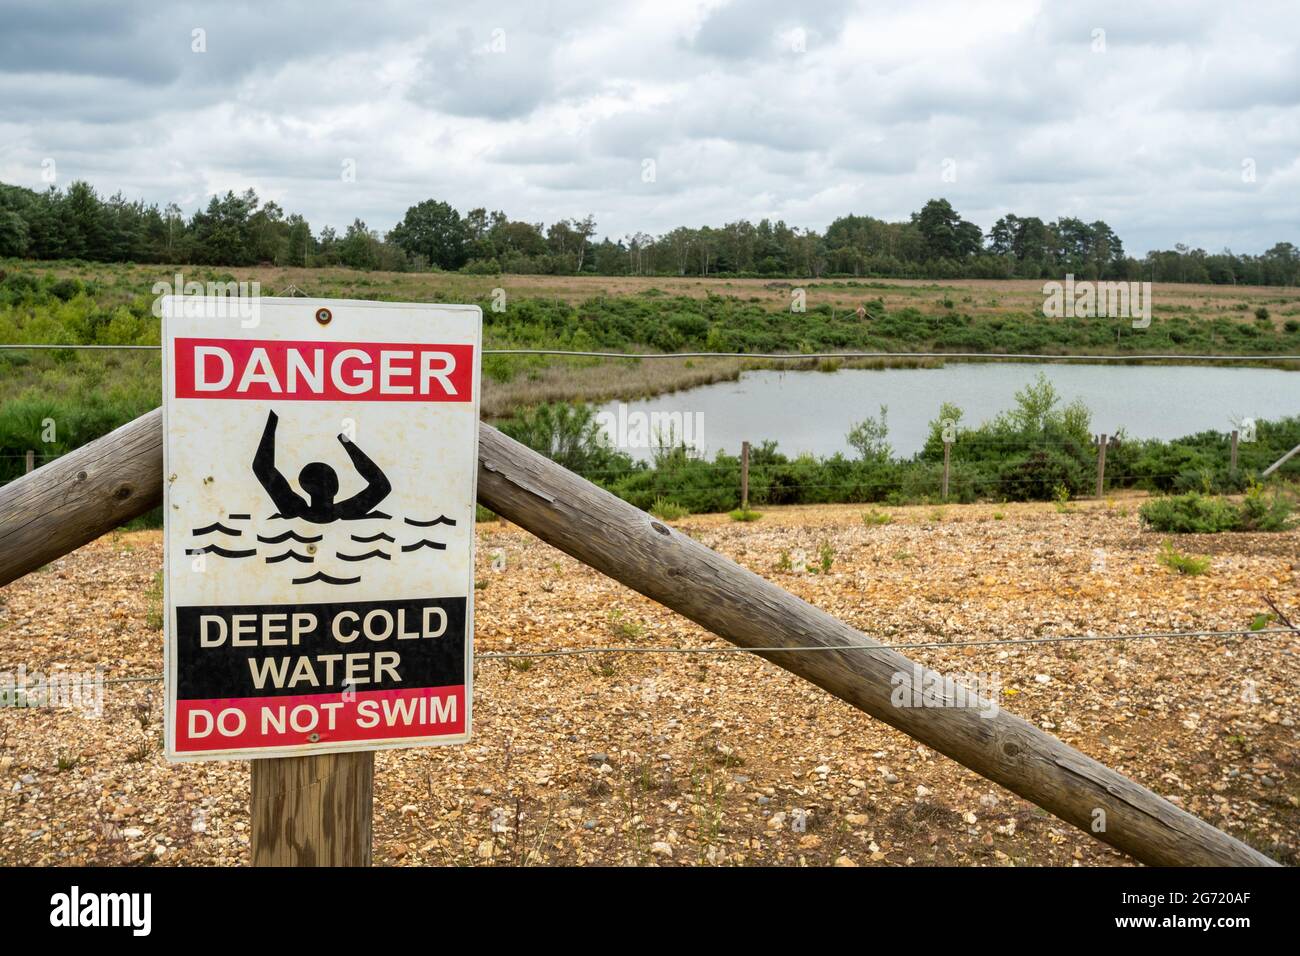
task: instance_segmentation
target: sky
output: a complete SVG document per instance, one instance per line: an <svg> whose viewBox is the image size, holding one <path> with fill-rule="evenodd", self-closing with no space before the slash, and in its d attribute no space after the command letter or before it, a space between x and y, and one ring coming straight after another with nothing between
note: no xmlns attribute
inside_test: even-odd
<svg viewBox="0 0 1300 956"><path fill-rule="evenodd" d="M840 0L691 0L465 3L324 0L213 4L143 0L0 0L0 181L40 189L85 178L100 191L193 210L214 193L250 189L321 226L344 227L357 217L383 233L411 206L431 196L464 211L481 206L536 223L594 215L599 235L613 238L764 217L819 231L843 213L902 219L939 195L986 231L1001 214L1107 220L1133 255L1176 244L1257 254L1282 239L1300 244L1300 14L1295 1L1065 2L950 0L857 3Z"/></svg>

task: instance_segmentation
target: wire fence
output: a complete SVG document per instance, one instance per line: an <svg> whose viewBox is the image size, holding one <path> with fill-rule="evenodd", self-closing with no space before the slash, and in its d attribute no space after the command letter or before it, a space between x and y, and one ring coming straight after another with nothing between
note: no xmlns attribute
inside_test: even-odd
<svg viewBox="0 0 1300 956"><path fill-rule="evenodd" d="M928 649L951 650L1065 643L1195 639L1273 638L1285 635L1300 636L1300 627L1266 627L1257 629L1242 629L1142 632L1130 634L1084 634L969 641L943 641L895 644L883 642L788 647L784 646L700 646L674 647L652 646L600 646L484 653L474 655L474 662L548 659L581 656L620 655L745 655L898 651ZM163 674L116 677L67 682L69 686L101 686L161 682ZM28 687L2 688L7 692L23 693Z"/></svg>
<svg viewBox="0 0 1300 956"><path fill-rule="evenodd" d="M540 660L593 656L624 655L760 656L769 655L929 650L950 651L1096 642L1294 639L1300 630L1278 616L1286 626L1219 630L1178 630L1097 634L1093 633L963 641L930 641L895 643L874 640L864 643L805 646L586 646L487 652L474 655L475 662ZM788 363L832 361L968 360L972 361L1246 363L1300 362L1300 354L1215 354L1137 353L1125 354L860 350L819 352L738 352L700 351L671 353L519 348L483 348L484 356L529 356L631 361L718 359ZM810 493L846 490L854 481L790 481L787 475L767 476L765 463L752 463L748 476L755 504L767 505L766 495L790 497ZM0 350L160 352L160 345L29 343L2 343ZM1019 440L968 437L954 442L954 466L963 466L962 449L987 450L1024 446ZM690 460L684 468L732 482L740 475L737 461L726 462ZM79 686L120 686L162 682L162 673L98 678L73 683ZM1177 480L1179 473L1123 473L1106 476L1111 488L1142 482ZM577 470L575 474L590 481L610 481L647 471L642 468ZM981 487L1000 487L1024 484L1024 477L979 477ZM48 462L58 456L3 454L0 459ZM1035 442L1037 448L1064 448L1078 444L1061 441ZM3 687L5 694L24 694L28 686ZM940 461L917 458L910 463L939 467ZM769 491L767 477L776 477L775 489ZM879 497L849 503L881 502ZM674 464L668 463L663 470L673 472Z"/></svg>
<svg viewBox="0 0 1300 956"><path fill-rule="evenodd" d="M484 355L565 357L634 360L739 359L798 362L814 360L889 360L936 359L1006 361L1157 362L1300 362L1300 354L1238 353L1213 354L1191 353L1076 353L917 351L742 352L704 351L682 352L635 352L533 349L483 348ZM143 351L161 351L161 345L150 344L0 343L0 350Z"/></svg>

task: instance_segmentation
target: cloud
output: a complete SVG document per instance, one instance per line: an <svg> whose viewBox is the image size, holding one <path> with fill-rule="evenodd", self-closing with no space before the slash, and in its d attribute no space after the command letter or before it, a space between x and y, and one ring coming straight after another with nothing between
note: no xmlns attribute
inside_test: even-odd
<svg viewBox="0 0 1300 956"><path fill-rule="evenodd" d="M1135 253L1176 243L1259 252L1281 239L1300 240L1300 26L1285 0L1229 8L1209 0L1189 0L1171 17L1130 1L1055 4L1029 0L838 0L799 7L775 0L644 0L603 6L584 0L512 0L474 5L306 0L257 5L11 0L0 6L0 180L43 189L42 160L56 159L60 184L84 177L100 189L192 209L214 191L251 188L320 226L342 228L358 217L382 231L400 219L406 207L432 195L465 209L483 205L535 223L595 213L601 233L616 235L767 216L818 230L844 212L899 219L941 194L986 229L1001 214L1105 218ZM1255 165L1254 182L1240 175L1247 159ZM358 171L354 182L339 175L346 162Z"/></svg>

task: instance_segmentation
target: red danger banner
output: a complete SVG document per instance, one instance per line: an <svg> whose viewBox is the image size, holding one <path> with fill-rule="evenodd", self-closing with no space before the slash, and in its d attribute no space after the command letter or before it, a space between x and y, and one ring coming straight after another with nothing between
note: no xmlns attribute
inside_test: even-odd
<svg viewBox="0 0 1300 956"><path fill-rule="evenodd" d="M351 742L381 739L423 738L463 734L465 727L464 685L288 696L176 701L175 749L182 754L250 748L266 748Z"/></svg>
<svg viewBox="0 0 1300 956"><path fill-rule="evenodd" d="M252 339L178 338L174 340L175 398L302 401L473 402L473 346L464 344L436 344L260 340Z"/></svg>

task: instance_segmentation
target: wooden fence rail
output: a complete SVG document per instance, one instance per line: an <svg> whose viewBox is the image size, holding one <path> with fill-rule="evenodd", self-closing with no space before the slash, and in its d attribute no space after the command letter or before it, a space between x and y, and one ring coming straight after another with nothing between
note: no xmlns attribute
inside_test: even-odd
<svg viewBox="0 0 1300 956"><path fill-rule="evenodd" d="M485 425L480 425L478 497L482 504L568 554L674 610L741 647L789 648L761 655L1141 861L1169 865L1277 865L1269 858L1025 721L991 705L960 707L899 707L892 702L897 677L911 678L917 665L885 645L853 650L848 645L876 644L860 632ZM159 504L162 495L161 418L158 410L0 489L0 586ZM809 647L828 648L815 654L799 651Z"/></svg>

